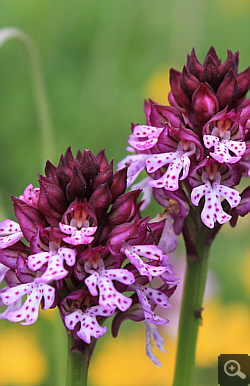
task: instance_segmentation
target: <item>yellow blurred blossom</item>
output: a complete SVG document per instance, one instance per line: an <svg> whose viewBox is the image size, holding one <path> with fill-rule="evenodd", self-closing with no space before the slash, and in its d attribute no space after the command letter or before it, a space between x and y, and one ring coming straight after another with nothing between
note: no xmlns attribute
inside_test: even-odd
<svg viewBox="0 0 250 386"><path fill-rule="evenodd" d="M249 328L250 316L249 309L244 303L235 303L227 305L223 304L218 301L212 301L205 306L203 322L199 332L197 351L197 365L201 367L209 367L217 364L217 359L219 354L223 354L232 353L236 354L241 353L248 353L250 348L249 345L250 339Z"/></svg>
<svg viewBox="0 0 250 386"><path fill-rule="evenodd" d="M147 95L146 96L146 97L151 99L158 103L165 104L163 105L169 104L168 99L168 94L170 90L169 77L169 69L167 65L164 69L160 69L151 76L148 81L143 91L143 96Z"/></svg>
<svg viewBox="0 0 250 386"><path fill-rule="evenodd" d="M169 353L163 353L156 349L154 352L162 364L161 368L156 367L148 358L145 353L145 339L144 328L138 327L129 332L121 332L115 340L109 337L106 341L94 355L90 364L89 379L92 385L99 386L145 386L160 385L168 386L172 385L175 354L175 344L170 340L166 339L165 344L165 348Z"/></svg>
<svg viewBox="0 0 250 386"><path fill-rule="evenodd" d="M33 334L30 330L11 328L9 329L4 329L0 334L0 385L3 386L13 385L18 386L31 386L40 385L45 378L48 366L46 358L39 347L38 341L34 333Z"/></svg>
<svg viewBox="0 0 250 386"><path fill-rule="evenodd" d="M232 0L217 0L218 5L221 10L228 16L235 18L249 17L250 13L250 1L248 0L236 0L238 1Z"/></svg>

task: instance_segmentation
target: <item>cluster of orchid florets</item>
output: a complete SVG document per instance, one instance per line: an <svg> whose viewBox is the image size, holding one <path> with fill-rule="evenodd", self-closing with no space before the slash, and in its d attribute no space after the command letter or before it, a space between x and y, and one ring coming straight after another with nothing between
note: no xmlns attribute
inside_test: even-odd
<svg viewBox="0 0 250 386"><path fill-rule="evenodd" d="M184 239L194 245L191 234L187 235L186 220L190 214L195 221L211 229L228 221L235 225L238 215L245 216L250 210L249 186L241 194L234 188L244 176L250 176L250 102L246 97L250 81L250 68L238 75L238 53L234 54L228 50L228 57L222 65L213 47L211 47L202 66L198 61L193 50L182 72L170 70L171 91L169 95L170 106L163 106L150 100L145 102L146 125L132 125L132 133L129 138L129 152L134 152L119 163L117 172L113 174L113 164L108 162L103 150L95 156L88 150L73 157L70 147L61 157L57 167L47 160L45 176L39 176L39 187L28 186L20 197L12 197L17 222L7 219L0 224L0 277L7 285L0 290L0 305L5 306L0 318L27 325L37 321L40 304L43 309L58 307L63 322L68 330L72 330L75 341L73 348L83 351L87 344L94 344L97 338L105 334L107 327L103 325L107 317L113 316L112 332L115 337L123 320L144 321L146 329L146 353L156 365L160 363L152 352L151 336L160 350L164 351L164 342L156 327L166 324L169 320L157 315L156 307L170 308L169 299L174 292L178 283L167 255L176 249L178 242L177 235L183 232ZM157 202L164 207L164 211L151 220L142 217L141 212L150 202L152 194ZM132 187L132 191L126 192L144 169L148 176ZM142 202L137 201L142 191Z"/></svg>
<svg viewBox="0 0 250 386"><path fill-rule="evenodd" d="M198 212L194 209L201 204L203 208L198 214L204 224L211 229L231 220L231 224L235 225L238 215L244 216L250 211L250 190L248 186L241 194L233 188L240 183L242 177L250 177L250 100L245 98L250 86L250 67L238 74L239 52L233 54L229 49L227 59L222 65L215 50L212 46L208 52L203 65L197 60L194 49L187 59L187 63L182 72L170 69L170 80L171 90L168 97L171 106L164 106L150 100L145 102L146 125L132 125L132 133L128 139L129 146L127 150L136 154L129 155L118 164L118 169L128 165L128 188L144 169L148 176L131 188L143 188L144 200L144 209L150 202L152 194L157 202L166 209L165 217L168 218L169 234L172 234L172 244L176 246L175 239L176 235L182 231L188 214ZM174 200L176 204L175 209L170 208ZM171 240L167 241L171 247ZM174 232L170 231L174 227Z"/></svg>
<svg viewBox="0 0 250 386"><path fill-rule="evenodd" d="M103 150L95 156L88 150L83 151L83 155L79 150L75 159L69 147L57 167L48 161L45 170L46 177L39 175L39 189L29 185L21 196L12 198L17 222L7 219L0 224L0 273L7 285L0 290L0 305L7 306L0 316L12 322L19 322L23 325L33 324L38 318L40 303L43 309L58 307L63 321L68 330L72 330L76 349L84 350L84 345L105 334L108 326L102 326L107 317L114 315L112 330L116 336L122 320L129 318L135 321L144 321L146 326L147 352L154 363L159 364L151 349L151 335L160 350L164 351L164 342L156 327L169 322L154 312L156 306L170 308L169 298L173 293L178 283L166 256L156 245L161 238L164 227L164 220L148 224L149 218L142 219L140 213L140 205L137 201L140 191L126 192L126 168L113 173L113 163L109 163ZM160 285L151 287L152 279L161 277Z"/></svg>

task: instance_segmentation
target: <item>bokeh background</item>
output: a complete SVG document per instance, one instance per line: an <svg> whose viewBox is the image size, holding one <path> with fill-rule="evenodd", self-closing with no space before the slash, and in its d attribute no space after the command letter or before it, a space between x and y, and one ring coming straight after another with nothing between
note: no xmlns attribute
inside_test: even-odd
<svg viewBox="0 0 250 386"><path fill-rule="evenodd" d="M250 63L250 4L248 0L24 0L0 0L0 27L17 27L26 32L34 41L40 54L49 109L51 130L44 143L36 109L30 64L24 47L16 40L7 41L1 48L0 80L0 222L6 217L14 219L10 195L18 196L30 182L37 186L37 174L42 173L46 158L44 147L53 162L58 162L60 154L71 144L74 155L78 149L90 148L95 155L101 148L105 148L109 161L112 157L116 163L126 156L126 143L130 130L130 122L144 124L143 100L148 97L167 105L168 72L171 67L181 70L186 61L186 55L195 47L198 58L202 63L210 46L214 45L221 60L226 60L226 49L240 50L240 71L244 70ZM199 337L197 356L196 386L211 386L217 384L217 358L220 353L249 353L249 333L247 328L249 321L249 220L243 218L234 230L226 224L214 243L211 253L211 265L202 324ZM37 324L27 327L0 321L0 386L60 386L64 384L66 353L66 335L56 311L41 311ZM125 321L117 338L113 339L109 331L99 341L92 359L89 377L91 386L170 386L173 375L176 345L176 334L181 291L179 287L168 315L172 322L162 332L166 341L165 347L169 354L156 353L162 363L161 370L154 366L145 355L144 327ZM170 259L179 277L183 277L184 261L182 242L180 246ZM155 215L155 207L151 207L147 214Z"/></svg>

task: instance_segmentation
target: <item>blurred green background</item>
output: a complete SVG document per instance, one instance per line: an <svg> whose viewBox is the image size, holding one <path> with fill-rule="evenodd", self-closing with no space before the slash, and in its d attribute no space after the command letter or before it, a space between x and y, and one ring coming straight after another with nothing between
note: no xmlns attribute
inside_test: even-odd
<svg viewBox="0 0 250 386"><path fill-rule="evenodd" d="M40 53L53 131L52 136L54 151L50 158L54 163L58 162L60 155L71 144L74 155L78 149L90 148L94 154L104 147L109 160L113 158L116 163L126 156L127 138L130 132L130 122L144 123L143 100L150 97L161 103L167 103L168 81L168 72L171 67L181 70L186 61L186 56L194 46L198 59L202 62L210 46L214 45L220 58L225 61L227 54L225 50L240 51L240 71L244 70L250 63L250 31L249 26L250 4L247 0L109 0L0 0L0 27L19 27L32 38ZM42 172L46 160L42 150L45 144L42 140L35 104L30 65L24 48L16 39L5 43L1 49L0 74L0 221L7 217L14 219L10 195L18 196L30 182L37 185L37 174ZM249 313L247 306L247 295L249 259L248 252L249 222L244 218L234 230L226 225L212 247L211 270L213 279L209 285L212 289L207 301L208 314L206 323L205 314L197 355L199 367L196 376L196 386L211 386L217 384L217 357L219 353L236 352L242 353L249 341L246 324ZM0 386L63 385L66 353L65 334L58 318L53 311L42 312L38 322L29 328L1 321L0 345ZM175 349L173 336L166 336L168 354L160 355L163 366L160 370L149 363L144 352L143 327L128 323L121 328L121 333L115 341L110 336L110 330L100 341L90 367L90 379L92 386L156 386L171 385L174 362ZM177 264L183 266L184 259L179 255ZM179 304L175 304L173 312L177 313ZM150 214L155 215L153 207ZM178 255L183 254L180 247Z"/></svg>

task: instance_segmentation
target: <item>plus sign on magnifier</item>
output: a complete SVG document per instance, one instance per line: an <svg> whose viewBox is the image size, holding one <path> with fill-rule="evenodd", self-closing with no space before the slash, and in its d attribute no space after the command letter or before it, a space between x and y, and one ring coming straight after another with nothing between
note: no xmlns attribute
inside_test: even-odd
<svg viewBox="0 0 250 386"><path fill-rule="evenodd" d="M240 371L240 364L235 360L230 360L226 362L224 366L224 371L226 375L231 376L239 376L241 379L245 379L247 375Z"/></svg>

